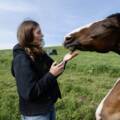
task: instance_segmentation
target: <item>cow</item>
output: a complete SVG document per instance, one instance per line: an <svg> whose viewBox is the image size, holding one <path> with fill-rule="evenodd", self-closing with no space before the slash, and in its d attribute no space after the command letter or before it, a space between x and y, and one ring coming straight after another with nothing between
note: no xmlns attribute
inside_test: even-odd
<svg viewBox="0 0 120 120"><path fill-rule="evenodd" d="M58 55L57 50L56 49L52 49L46 52L48 53L46 54L51 55Z"/></svg>

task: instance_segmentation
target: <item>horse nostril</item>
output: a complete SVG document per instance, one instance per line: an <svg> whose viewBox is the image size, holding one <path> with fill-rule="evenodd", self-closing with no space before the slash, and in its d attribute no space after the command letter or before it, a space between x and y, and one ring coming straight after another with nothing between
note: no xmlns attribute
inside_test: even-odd
<svg viewBox="0 0 120 120"><path fill-rule="evenodd" d="M66 38L65 36L65 40L69 41L70 40L73 38L71 36L67 36Z"/></svg>

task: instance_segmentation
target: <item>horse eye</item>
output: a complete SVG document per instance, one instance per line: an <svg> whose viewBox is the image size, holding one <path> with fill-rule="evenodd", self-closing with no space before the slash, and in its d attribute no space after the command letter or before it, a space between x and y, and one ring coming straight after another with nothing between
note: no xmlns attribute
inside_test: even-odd
<svg viewBox="0 0 120 120"><path fill-rule="evenodd" d="M116 30L120 29L119 28L113 25L109 25L111 24L107 25L102 25L108 30L112 30L110 31Z"/></svg>
<svg viewBox="0 0 120 120"><path fill-rule="evenodd" d="M102 25L103 27L109 29L107 28L111 28L111 25L107 24L104 24Z"/></svg>
<svg viewBox="0 0 120 120"><path fill-rule="evenodd" d="M98 37L98 35L92 35L92 36L90 37L94 39Z"/></svg>
<svg viewBox="0 0 120 120"><path fill-rule="evenodd" d="M67 40L71 40L72 37L71 36L67 36L66 39Z"/></svg>
<svg viewBox="0 0 120 120"><path fill-rule="evenodd" d="M89 36L92 38L97 38L98 37L100 33L95 33L97 32L93 33Z"/></svg>

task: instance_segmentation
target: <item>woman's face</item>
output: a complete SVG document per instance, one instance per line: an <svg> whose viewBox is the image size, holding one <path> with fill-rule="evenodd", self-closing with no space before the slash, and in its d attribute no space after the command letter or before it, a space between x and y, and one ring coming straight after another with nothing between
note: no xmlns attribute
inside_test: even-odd
<svg viewBox="0 0 120 120"><path fill-rule="evenodd" d="M43 35L39 26L33 31L33 34L34 40L33 40L35 44L40 45L41 45L41 44L43 41Z"/></svg>

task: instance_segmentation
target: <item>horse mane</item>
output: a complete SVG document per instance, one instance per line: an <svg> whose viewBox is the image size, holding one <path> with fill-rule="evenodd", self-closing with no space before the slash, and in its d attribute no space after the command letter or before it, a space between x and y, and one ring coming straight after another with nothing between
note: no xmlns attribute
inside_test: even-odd
<svg viewBox="0 0 120 120"><path fill-rule="evenodd" d="M116 13L112 14L105 18L110 18L115 17L119 23L120 21L120 13Z"/></svg>

